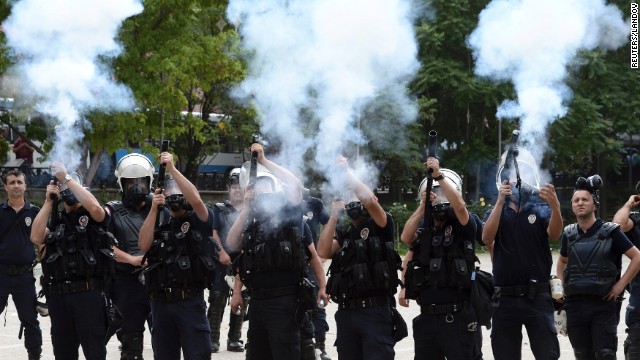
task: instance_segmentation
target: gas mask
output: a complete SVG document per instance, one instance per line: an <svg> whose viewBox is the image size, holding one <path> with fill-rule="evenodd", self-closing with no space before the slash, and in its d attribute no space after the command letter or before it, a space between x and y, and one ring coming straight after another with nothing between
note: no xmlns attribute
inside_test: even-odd
<svg viewBox="0 0 640 360"><path fill-rule="evenodd" d="M127 188L124 194L127 200L132 204L136 205L140 203L145 201L149 193L149 191L144 184L136 183Z"/></svg>
<svg viewBox="0 0 640 360"><path fill-rule="evenodd" d="M166 201L167 205L171 211L176 212L182 209L187 210L192 210L191 206L186 200L182 194L174 194L167 196L167 197Z"/></svg>
<svg viewBox="0 0 640 360"><path fill-rule="evenodd" d="M451 218L455 218L455 213L453 209L448 202L442 202L432 206L434 219L437 221L445 221Z"/></svg>
<svg viewBox="0 0 640 360"><path fill-rule="evenodd" d="M347 204L346 203L345 210L347 214L352 220L356 220L362 217L368 217L369 215L367 210L365 206L359 201L352 201Z"/></svg>
<svg viewBox="0 0 640 360"><path fill-rule="evenodd" d="M598 209L600 204L599 201L599 190L602 186L603 182L601 177L597 174L589 177L588 178L580 177L576 180L575 190L585 190L591 193L595 204Z"/></svg>
<svg viewBox="0 0 640 360"><path fill-rule="evenodd" d="M79 202L75 195L73 194L69 188L65 188L65 189L60 191L60 194L61 198L67 205L72 206L78 203Z"/></svg>

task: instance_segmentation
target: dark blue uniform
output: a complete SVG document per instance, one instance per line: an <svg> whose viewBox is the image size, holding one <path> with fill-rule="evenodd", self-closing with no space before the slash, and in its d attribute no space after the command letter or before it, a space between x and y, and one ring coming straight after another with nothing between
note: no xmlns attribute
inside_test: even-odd
<svg viewBox="0 0 640 360"><path fill-rule="evenodd" d="M296 259L292 258L287 262L295 264L295 268L284 270L285 266L280 269L276 263L285 262L284 258L276 254L278 248L283 249L286 241L295 241L289 238L280 238L279 234L289 233L291 229L303 227L304 235L301 242L300 256L306 256L308 246L312 244L310 229L303 223L301 206L287 206L280 210L279 218L281 222L277 224L267 220L259 221L260 236L264 242L256 245L265 249L269 247L271 254L270 260L264 259L259 266L265 268L258 271L250 266L246 254L250 247L255 247L255 243L248 242L243 243L244 253L239 259L240 263L240 275L250 292L251 300L249 315L249 326L247 334L247 359L251 360L288 359L300 359L300 330L301 320L298 311L298 285L303 275L305 258ZM253 276L245 280L246 269L252 270ZM295 243L290 243L288 247L295 247ZM274 262L270 266L266 261Z"/></svg>
<svg viewBox="0 0 640 360"><path fill-rule="evenodd" d="M217 352L220 347L220 329L221 323L231 290L225 280L225 276L233 273L232 265L224 266L216 261L216 274L213 286L209 295L209 307L207 315L211 329L212 352ZM227 236L229 230L239 215L239 211L237 211L228 200L223 203L216 204L211 210L212 228L217 231L219 237L223 248L233 259L237 256L237 252L231 252L226 244ZM239 352L244 350L243 343L241 339L242 333L242 326L248 302L248 296L244 290L242 296L244 305L240 314L230 312L229 328L227 346L227 350Z"/></svg>
<svg viewBox="0 0 640 360"><path fill-rule="evenodd" d="M335 315L337 333L335 345L340 359L368 360L373 359L391 359L395 358L393 331L392 310L390 304L391 291L387 290L377 289L360 291L338 303L339 309ZM368 218L356 227L352 225L347 231L337 231L337 240L340 246L344 247L348 242L353 247L356 239L363 239L367 242L370 237L378 237L383 244L394 242L394 225L392 217L387 213L387 223L385 228L379 228L372 218ZM339 250L332 261L336 262L336 257L340 256L341 250ZM335 302L336 293L330 293ZM331 277L336 276L332 271Z"/></svg>
<svg viewBox="0 0 640 360"><path fill-rule="evenodd" d="M170 272L177 271L178 264L170 270L174 261L166 262L168 258L175 258L176 252L169 253L167 259L161 258L167 246L160 246L155 241L148 253L149 265L146 271L145 285L151 291L152 335L152 343L155 360L179 360L181 348L185 359L211 359L211 348L210 329L206 315L206 303L204 297L204 288L211 287L203 268L198 266L204 265L196 262L213 253L213 245L210 239L212 231L210 219L204 222L200 220L194 212L188 210L182 218L171 218L167 227L168 231L175 236L189 236L189 239L175 240L176 249L191 245L184 245L177 242L197 242L204 252L197 256L189 255L189 260L177 260L183 266L189 261L189 269L184 273L175 272L171 275L164 275ZM191 279L185 283L177 280L176 276L184 276ZM202 278L198 278L196 269L203 270ZM196 241L191 237L199 235L200 240ZM161 264L157 259L163 259ZM211 277L214 272L211 268Z"/></svg>
<svg viewBox="0 0 640 360"><path fill-rule="evenodd" d="M450 245L440 246L436 245L426 246L422 245L414 251L413 261L420 260L422 251L430 251L429 259L434 263L439 260L445 274L439 274L434 271L424 277L431 277L430 283L420 290L417 299L421 309L421 314L413 319L413 332L415 348L415 359L442 359L457 360L473 359L476 334L480 331L473 308L470 303L471 272L475 261L476 222L474 218L470 216L468 223L463 226L455 219L448 219L443 226L434 228L434 238L433 243L438 243L436 236L454 236ZM419 226L418 237L423 237L424 225L424 219ZM421 265L421 269L429 269L433 266ZM453 271L462 276L452 276Z"/></svg>
<svg viewBox="0 0 640 360"><path fill-rule="evenodd" d="M625 353L629 360L640 360L640 276L635 276L631 283L629 290L630 293L628 306L626 310L625 322L627 327L627 338L624 343ZM629 217L633 222L633 228L625 234L632 242L635 246L640 248L640 213L636 212L632 212Z"/></svg>
<svg viewBox="0 0 640 360"><path fill-rule="evenodd" d="M311 312L310 325L307 319L303 325L301 336L303 342L307 339L315 338L316 344L321 351L325 353L325 344L326 334L329 330L329 326L326 320L326 310L323 308L319 308ZM318 233L319 224L325 225L328 221L330 216L321 200L314 197L308 196L303 203L303 214L306 218L306 222L309 227L314 245L317 249ZM309 275L310 279L316 284L316 287L319 291L319 285L314 273L310 270Z"/></svg>
<svg viewBox="0 0 640 360"><path fill-rule="evenodd" d="M78 347L82 346L83 354L87 360L106 360L105 338L107 330L107 324L102 293L106 279L99 272L109 268L112 259L96 251L92 252L98 261L99 267L93 275L86 271L86 257L77 255L82 248L78 228L90 229L105 228L111 219L107 212L102 223L95 222L85 208L81 207L70 213L62 212L61 216L64 227L64 235L60 240L55 236L60 224L50 222L48 226L50 233L46 241L45 256L42 261L43 267L42 287L46 294L51 322L51 335L55 359L78 359ZM94 232L87 230L86 244L98 242ZM76 249L69 251L72 246ZM65 268L69 271L61 270Z"/></svg>
<svg viewBox="0 0 640 360"><path fill-rule="evenodd" d="M567 294L564 307L567 313L567 330L576 358L581 360L596 359L613 359L618 346L617 329L619 318L619 301L607 301L602 299L602 294L589 294L571 295L566 270L565 272L565 293ZM611 248L605 259L597 258L600 252L591 252L585 264L573 264L570 257L568 261L567 270L573 265L578 266L596 265L592 261L602 265L602 261L611 261L619 273L622 266L622 255L634 245L630 241L617 226L610 234ZM578 242L582 238L587 238L593 236L602 228L604 223L601 219L597 219L590 229L584 232L577 226L579 238L574 241ZM566 227L562 237L560 254L565 257L569 256L569 244ZM619 274L612 276L614 282L620 278ZM601 357L605 353L612 354L607 357ZM611 289L605 289L606 293ZM604 353L598 354L604 350Z"/></svg>
<svg viewBox="0 0 640 360"><path fill-rule="evenodd" d="M23 325L25 333L25 347L29 352L40 353L42 344L42 333L37 319L35 281L33 274L33 265L35 258L34 246L30 239L31 224L40 209L26 201L23 208L17 212L6 202L0 206L0 262L0 315L8 304L8 297L11 293L22 327Z"/></svg>
<svg viewBox="0 0 640 360"><path fill-rule="evenodd" d="M145 329L145 322L150 319L150 298L140 279L139 267L128 264L117 262L115 266L115 273L113 285L110 293L113 300L123 316L122 326L118 333L118 337L122 344L122 359L142 359L143 345L143 336ZM118 241L117 245L122 251L135 256L142 256L143 252L137 247L139 231L150 210L150 203L138 210L121 202L109 202L105 208L111 213L112 219L109 224L109 230ZM165 216L169 216L169 212L165 208Z"/></svg>
<svg viewBox="0 0 640 360"><path fill-rule="evenodd" d="M499 306L492 318L491 340L493 353L496 360L512 360L521 358L522 340L522 326L525 325L530 341L531 349L536 359L547 359L554 360L559 358L559 345L553 317L553 305L549 285L552 261L547 231L551 214L551 208L545 204L527 205L518 213L507 205L503 208L493 250L493 273L496 285L502 289ZM530 284L533 290L533 298L527 298Z"/></svg>

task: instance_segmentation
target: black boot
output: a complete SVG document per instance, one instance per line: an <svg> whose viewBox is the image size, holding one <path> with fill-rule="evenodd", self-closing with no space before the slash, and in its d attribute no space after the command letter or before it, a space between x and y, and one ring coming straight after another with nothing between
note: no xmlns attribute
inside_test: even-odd
<svg viewBox="0 0 640 360"><path fill-rule="evenodd" d="M220 336L220 328L223 315L227 300L227 294L219 291L214 291L210 293L209 302L210 305L207 314L208 319L211 330L211 352L214 353L219 352L220 344L219 340Z"/></svg>
<svg viewBox="0 0 640 360"><path fill-rule="evenodd" d="M318 334L317 336L316 334L316 349L320 350L320 359L323 360L331 360L331 357L326 353L325 346L325 336L323 333L322 335Z"/></svg>
<svg viewBox="0 0 640 360"><path fill-rule="evenodd" d="M143 333L125 333L121 335L121 360L143 360Z"/></svg>
<svg viewBox="0 0 640 360"><path fill-rule="evenodd" d="M301 341L300 348L300 360L315 360L316 358L315 347L312 339L308 339L308 340Z"/></svg>
<svg viewBox="0 0 640 360"><path fill-rule="evenodd" d="M240 314L234 314L233 311L230 315L229 327L227 347L227 351L238 352L244 352L244 345L241 339L242 333L242 327L244 320L245 315L243 310L247 308L248 298L243 296L243 304L242 309Z"/></svg>
<svg viewBox="0 0 640 360"><path fill-rule="evenodd" d="M41 359L42 348L35 348L34 349L28 350L28 360L37 360Z"/></svg>

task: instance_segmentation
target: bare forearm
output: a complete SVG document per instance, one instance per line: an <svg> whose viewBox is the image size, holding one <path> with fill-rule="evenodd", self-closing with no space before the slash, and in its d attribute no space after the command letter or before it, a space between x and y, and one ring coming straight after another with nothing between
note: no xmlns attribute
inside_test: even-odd
<svg viewBox="0 0 640 360"><path fill-rule="evenodd" d="M138 247L142 250L146 252L149 250L153 242L154 231L155 229L155 224L158 214L158 209L152 206L151 210L148 215L140 229L138 243Z"/></svg>
<svg viewBox="0 0 640 360"><path fill-rule="evenodd" d="M338 218L336 216L332 216L324 227L319 237L317 247L317 251L319 256L326 259L330 259L333 255L331 251L332 246L335 233L336 226Z"/></svg>
<svg viewBox="0 0 640 360"><path fill-rule="evenodd" d="M240 213L238 217L230 229L227 235L227 245L230 249L235 250L239 250L241 247L242 234L244 227L247 223L249 210L248 211L246 206Z"/></svg>
<svg viewBox="0 0 640 360"><path fill-rule="evenodd" d="M489 247L493 245L498 229L504 201L497 201L494 208L484 225L483 229L482 238L484 244Z"/></svg>
<svg viewBox="0 0 640 360"><path fill-rule="evenodd" d="M424 206L425 205L421 204L406 222L403 228L400 239L404 244L409 245L417 239L417 230L420 222L424 217Z"/></svg>
<svg viewBox="0 0 640 360"><path fill-rule="evenodd" d="M47 233L47 225L52 209L52 201L45 201L42 207L33 221L31 228L31 233L30 237L32 242L37 245L41 245L44 244Z"/></svg>

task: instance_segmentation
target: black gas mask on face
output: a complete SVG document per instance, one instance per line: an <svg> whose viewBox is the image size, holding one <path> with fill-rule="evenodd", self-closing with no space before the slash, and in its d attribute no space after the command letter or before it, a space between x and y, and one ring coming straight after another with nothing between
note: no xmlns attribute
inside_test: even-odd
<svg viewBox="0 0 640 360"><path fill-rule="evenodd" d="M186 200L182 194L174 194L168 196L166 201L167 205L171 211L176 212L182 209L187 210L192 210L191 206Z"/></svg>
<svg viewBox="0 0 640 360"><path fill-rule="evenodd" d="M61 198L67 205L72 206L78 203L79 202L75 195L73 194L69 188L65 188L65 189L60 191L60 194Z"/></svg>
<svg viewBox="0 0 640 360"><path fill-rule="evenodd" d="M356 220L362 217L367 217L369 216L368 212L366 208L361 202L357 201L352 201L354 202L350 202L345 206L345 210L347 214L352 220Z"/></svg>
<svg viewBox="0 0 640 360"><path fill-rule="evenodd" d="M127 200L132 204L136 205L140 203L145 201L150 191L143 185L139 184L135 184L130 187L128 187L124 194Z"/></svg>
<svg viewBox="0 0 640 360"><path fill-rule="evenodd" d="M445 221L452 218L456 217L453 209L448 202L442 202L432 206L434 219L437 221Z"/></svg>

